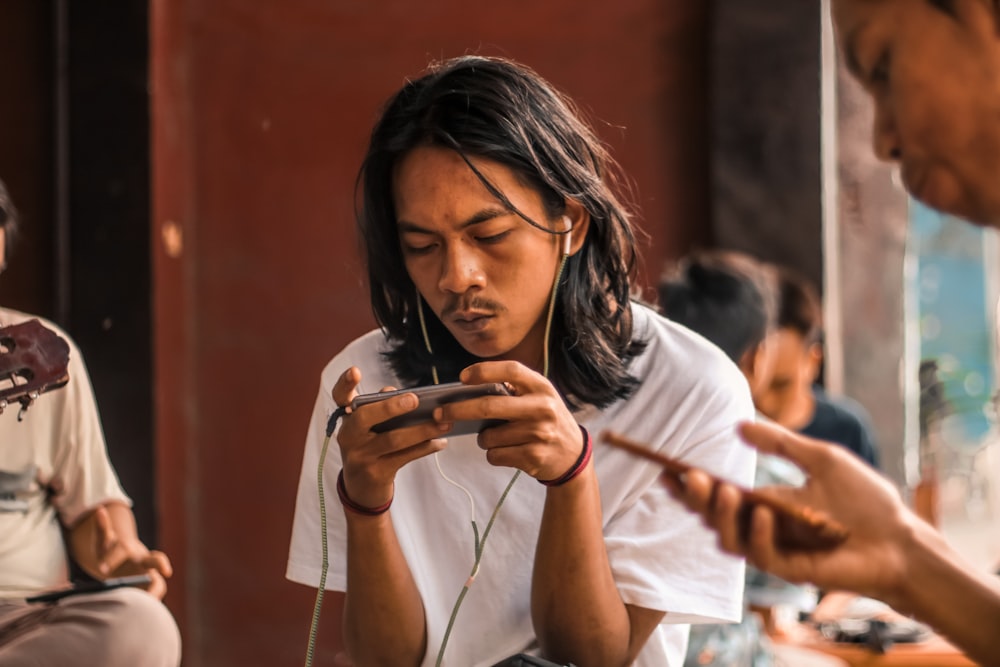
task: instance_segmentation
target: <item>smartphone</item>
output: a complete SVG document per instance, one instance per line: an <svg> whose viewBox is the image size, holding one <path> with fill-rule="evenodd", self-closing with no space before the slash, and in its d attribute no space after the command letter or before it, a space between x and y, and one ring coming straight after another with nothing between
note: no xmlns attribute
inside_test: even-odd
<svg viewBox="0 0 1000 667"><path fill-rule="evenodd" d="M350 406L354 409L403 394L415 393L419 402L414 410L379 423L372 427L372 431L380 433L433 420L432 414L435 408L445 404L488 396L508 396L512 394L505 383L493 383L469 385L459 382L359 395L352 402ZM442 436L447 437L476 433L492 426L504 423L504 420L471 420L455 422L451 431Z"/></svg>
<svg viewBox="0 0 1000 667"><path fill-rule="evenodd" d="M849 532L846 527L824 513L805 506L801 506L767 496L758 492L729 483L740 491L741 501L738 516L740 539L747 542L754 507L761 505L773 510L775 518L775 543L778 548L787 551L817 551L833 549L847 539ZM694 468L690 465L652 450L648 447L611 432L602 432L601 439L605 443L659 464L682 484L685 474ZM702 470L713 482L713 497L722 480Z"/></svg>
<svg viewBox="0 0 1000 667"><path fill-rule="evenodd" d="M52 603L64 598L80 594L100 592L130 586L144 587L153 582L149 574L141 574L96 581L82 581L73 583L70 587L44 593L31 597L26 598L26 602L31 603L45 602Z"/></svg>

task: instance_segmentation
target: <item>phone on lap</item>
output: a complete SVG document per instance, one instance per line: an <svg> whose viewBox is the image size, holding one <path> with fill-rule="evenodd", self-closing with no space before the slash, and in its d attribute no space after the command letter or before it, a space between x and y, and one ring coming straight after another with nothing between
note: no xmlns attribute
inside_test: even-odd
<svg viewBox="0 0 1000 667"><path fill-rule="evenodd" d="M27 603L54 603L64 598L89 593L97 593L125 587L145 587L152 583L152 577L147 574L140 574L100 580L75 582L70 586L66 588L50 591L26 598Z"/></svg>
<svg viewBox="0 0 1000 667"><path fill-rule="evenodd" d="M779 548L789 551L815 551L832 549L844 542L849 534L847 528L824 513L805 506L795 505L731 483L725 482L739 490L741 501L738 515L740 538L746 542L750 532L750 526L754 507L762 505L771 509L775 516L775 543ZM610 445L659 464L683 484L683 476L695 467L652 450L646 445L631 441L613 432L603 432L600 440ZM724 481L699 468L713 481L713 497L718 484Z"/></svg>
<svg viewBox="0 0 1000 667"><path fill-rule="evenodd" d="M372 432L381 433L404 427L432 421L433 411L441 405L489 396L508 396L513 395L506 384L500 383L491 383L470 385L458 382L358 395L351 403L351 410L410 392L418 397L418 405L414 410L379 423L372 427ZM476 433L485 429L505 422L501 420L472 420L456 422L451 430L442 437L448 437Z"/></svg>

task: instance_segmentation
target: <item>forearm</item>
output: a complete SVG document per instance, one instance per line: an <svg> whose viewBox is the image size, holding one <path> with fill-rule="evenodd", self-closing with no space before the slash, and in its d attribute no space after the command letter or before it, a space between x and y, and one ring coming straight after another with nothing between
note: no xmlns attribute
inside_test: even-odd
<svg viewBox="0 0 1000 667"><path fill-rule="evenodd" d="M933 627L972 658L984 665L1000 665L1000 635L996 632L1000 625L1000 583L994 575L976 570L962 560L946 543L942 535L926 524L920 522L914 527L912 544L905 552L908 556L903 588L888 595L886 601L902 612L910 614Z"/></svg>
<svg viewBox="0 0 1000 667"><path fill-rule="evenodd" d="M532 617L539 643L546 657L559 662L571 662L579 666L628 664L630 628L628 612L620 597L611 572L602 530L602 516L597 478L591 465L582 474L565 485L548 489L539 535L533 572L532 595Z"/></svg>
<svg viewBox="0 0 1000 667"><path fill-rule="evenodd" d="M426 652L426 622L421 598L397 539L389 513L372 517L347 514L348 553L347 558L348 569L343 628L344 644L354 664L360 667L367 665L419 665Z"/></svg>
<svg viewBox="0 0 1000 667"><path fill-rule="evenodd" d="M68 531L70 551L75 562L86 572L95 578L102 579L115 574L111 572L101 572L100 565L103 560L103 553L101 549L101 539L94 512L91 512L78 522ZM134 516L130 508L122 502L108 502L102 507L106 509L116 536L119 541L128 544L130 549L146 550L139 540Z"/></svg>

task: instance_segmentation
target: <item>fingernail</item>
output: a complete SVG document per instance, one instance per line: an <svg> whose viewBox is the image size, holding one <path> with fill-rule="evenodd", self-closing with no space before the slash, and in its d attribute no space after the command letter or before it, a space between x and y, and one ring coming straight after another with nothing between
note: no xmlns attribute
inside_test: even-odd
<svg viewBox="0 0 1000 667"><path fill-rule="evenodd" d="M417 398L412 394L406 394L400 398L399 405L403 408L411 409L417 406Z"/></svg>
<svg viewBox="0 0 1000 667"><path fill-rule="evenodd" d="M453 422L442 422L437 425L440 432L446 432L450 431L453 427Z"/></svg>

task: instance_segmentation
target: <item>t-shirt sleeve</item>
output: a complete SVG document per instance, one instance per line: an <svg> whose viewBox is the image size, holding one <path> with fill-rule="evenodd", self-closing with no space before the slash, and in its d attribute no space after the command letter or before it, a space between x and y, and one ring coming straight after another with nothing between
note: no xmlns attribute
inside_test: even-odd
<svg viewBox="0 0 1000 667"><path fill-rule="evenodd" d="M321 373L320 385L306 436L285 576L292 581L315 587L319 586L322 574L323 550L322 546L323 522L325 516L329 569L325 583L325 589L346 591L346 561L334 547L346 544L346 520L337 497L336 482L341 466L341 455L335 431L323 449L329 419L337 407L331 394L338 378L350 367L357 366L363 369L362 382L357 389L358 393L376 392L392 380L379 374L371 362L371 355L378 355L378 332L356 340L330 361ZM321 465L323 483L321 500L319 480Z"/></svg>
<svg viewBox="0 0 1000 667"><path fill-rule="evenodd" d="M669 496L661 481L659 468L646 469L633 461L620 467L617 476L632 477L626 484L640 489L633 503L627 496L607 523L605 537L612 570L623 600L629 604L666 612L664 623L732 622L740 619L743 610L744 560L725 554L718 548L715 534L702 526L699 518ZM737 434L737 424L755 419L746 383L735 368L721 362L708 370L712 377L696 383L675 405L662 405L658 411L643 410L644 417L632 421L633 438L656 445L660 451L705 469L722 478L749 488L753 483L756 454Z"/></svg>
<svg viewBox="0 0 1000 667"><path fill-rule="evenodd" d="M336 497L336 478L341 466L340 452L335 433L329 440L324 457L323 447L328 420L336 408L332 395L333 384L341 371L334 360L323 372L306 439L296 501L286 574L288 580L315 587L319 586L322 573L322 517L326 515L328 544L341 543L347 531L343 515ZM333 559L330 565L330 572L325 583L327 590L346 590L346 564ZM325 513L321 511L319 476L321 458L323 463L323 502Z"/></svg>
<svg viewBox="0 0 1000 667"><path fill-rule="evenodd" d="M52 500L64 525L72 526L87 512L100 505L109 502L121 502L131 507L131 501L122 488L110 461L96 402L84 361L78 348L64 333L59 332L70 343L69 383L56 394L63 405L57 417L59 421L57 432L60 441L55 445L51 483L57 491Z"/></svg>

